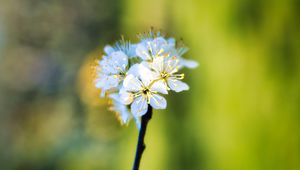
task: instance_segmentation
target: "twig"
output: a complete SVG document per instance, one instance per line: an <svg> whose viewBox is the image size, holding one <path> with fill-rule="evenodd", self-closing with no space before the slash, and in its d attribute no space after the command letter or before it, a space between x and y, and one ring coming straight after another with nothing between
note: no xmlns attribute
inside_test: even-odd
<svg viewBox="0 0 300 170"><path fill-rule="evenodd" d="M150 120L152 117L152 107L149 105L147 113L144 115L142 117L141 127L139 132L138 141L136 152L135 161L134 160L133 170L139 170L139 167L141 159L143 152L144 151L146 146L145 147L144 139L146 132L147 125Z"/></svg>

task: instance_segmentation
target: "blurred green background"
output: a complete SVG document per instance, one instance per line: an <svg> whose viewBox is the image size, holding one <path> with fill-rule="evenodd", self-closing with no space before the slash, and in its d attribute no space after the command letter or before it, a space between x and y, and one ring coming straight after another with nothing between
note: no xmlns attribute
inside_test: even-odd
<svg viewBox="0 0 300 170"><path fill-rule="evenodd" d="M99 93L93 86L95 59L100 56L103 46L118 39L122 35L136 41L136 33L147 31L151 26L179 39L181 38L190 49L185 58L197 60L201 66L194 70L186 70L186 81L191 85L191 91L168 95L168 108L163 111L155 111L147 132L146 139L147 148L143 156L141 170L300 170L300 22L300 0L228 0L224 1L178 0L123 0L0 0L0 170L124 170L132 168L138 132L133 122L127 127L121 127L114 114L108 111L107 101L98 97Z"/></svg>

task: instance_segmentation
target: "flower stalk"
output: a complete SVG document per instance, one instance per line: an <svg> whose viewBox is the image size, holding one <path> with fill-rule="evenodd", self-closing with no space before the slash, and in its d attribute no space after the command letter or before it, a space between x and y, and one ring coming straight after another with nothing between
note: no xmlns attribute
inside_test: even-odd
<svg viewBox="0 0 300 170"><path fill-rule="evenodd" d="M142 117L141 127L139 132L138 141L137 145L135 158L133 168L133 170L139 170L140 160L141 162L142 155L146 147L144 140L145 135L146 133L147 125L150 120L152 117L152 107L150 106L149 105L147 113L144 115Z"/></svg>

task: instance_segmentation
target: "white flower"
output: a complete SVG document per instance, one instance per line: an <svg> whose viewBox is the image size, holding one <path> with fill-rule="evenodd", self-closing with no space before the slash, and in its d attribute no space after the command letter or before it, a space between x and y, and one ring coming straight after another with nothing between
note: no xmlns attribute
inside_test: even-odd
<svg viewBox="0 0 300 170"><path fill-rule="evenodd" d="M127 70L128 62L128 58L126 54L125 54L121 51L115 51L111 52L110 49L108 50L107 50L109 55L107 56L103 56L103 58L99 63L98 79L96 81L96 86L97 88L101 88L102 91L101 96L104 96L105 92L110 89L115 88L119 85L119 84L124 78Z"/></svg>
<svg viewBox="0 0 300 170"><path fill-rule="evenodd" d="M189 86L185 83L181 81L184 77L184 74L179 74L177 73L179 68L179 60L177 59L178 58L174 56L172 57L159 57L155 58L151 64L148 65L154 70L156 79L158 79L164 81L165 86L166 85L172 90L176 92L179 92L190 89L189 88Z"/></svg>
<svg viewBox="0 0 300 170"><path fill-rule="evenodd" d="M159 37L142 40L142 42L136 46L136 55L138 56L145 61L148 61L152 62L156 57L165 56L176 56L179 61L178 66L180 68L184 67L191 68L196 68L198 65L198 63L192 60L189 60L182 57L182 55L186 53L189 49L185 47L182 47L176 48L176 41L174 38L164 39L163 37L159 36Z"/></svg>
<svg viewBox="0 0 300 170"><path fill-rule="evenodd" d="M154 73L149 70L142 65L139 65L139 71L140 75L141 76L137 77L131 74L127 75L125 79L124 78L123 87L127 91L123 93L123 97L127 92L127 96L132 96L133 100L126 102L123 104L127 104L131 102L131 111L134 116L141 116L145 114L147 112L148 108L148 104L150 104L153 108L158 109L165 109L167 104L165 98L159 95L158 93L167 94L167 90L165 88L164 84L159 83L154 81Z"/></svg>
<svg viewBox="0 0 300 170"><path fill-rule="evenodd" d="M184 53L185 54L188 50L188 48L184 47L175 48L176 44L176 43L175 39L171 38L169 39L168 40L169 47L168 52L169 50L169 56L176 56L179 61L179 68L185 67L190 68L194 68L198 67L198 63L195 61L186 59L182 57Z"/></svg>
<svg viewBox="0 0 300 170"><path fill-rule="evenodd" d="M114 51L121 51L125 53L128 57L129 58L137 57L136 56L136 51L135 53L137 45L138 44L133 44L128 41L122 40L118 42L113 46L115 47L112 47ZM112 50L108 48L108 51Z"/></svg>
<svg viewBox="0 0 300 170"><path fill-rule="evenodd" d="M184 53L185 54L188 50L188 48L184 47L179 47L181 48L176 48L174 56L178 56L177 57L179 61L179 65L180 69L182 67L192 68L191 69L198 67L198 63L195 61L186 59L182 57Z"/></svg>
<svg viewBox="0 0 300 170"><path fill-rule="evenodd" d="M159 33L150 32L147 34L141 35L141 40L137 44L133 44L123 38L112 46L108 45L104 47L105 54L99 62L98 64L97 71L96 87L101 89L101 94L102 98L106 94L112 101L112 105L111 109L116 112L122 124L128 124L133 117L139 129L141 125L141 116L146 114L149 106L155 109L165 109L167 105L167 102L161 94L168 94L168 90L179 92L190 89L186 83L180 81L184 78L184 74L177 73L180 69L185 67L190 68L194 68L198 66L197 62L183 58L182 56L186 53L188 49L184 47L179 47L174 38L165 38Z"/></svg>
<svg viewBox="0 0 300 170"><path fill-rule="evenodd" d="M162 37L158 37L153 39L148 39L143 41L139 44L137 45L136 50L136 55L140 57L142 59L146 61L151 61L155 58L159 56L161 56L167 53L169 49L169 45L167 41Z"/></svg>

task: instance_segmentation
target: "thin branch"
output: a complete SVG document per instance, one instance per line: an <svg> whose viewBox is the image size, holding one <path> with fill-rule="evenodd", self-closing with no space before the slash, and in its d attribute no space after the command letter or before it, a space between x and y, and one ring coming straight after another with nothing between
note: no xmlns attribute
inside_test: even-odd
<svg viewBox="0 0 300 170"><path fill-rule="evenodd" d="M143 152L144 151L146 146L145 147L144 138L146 133L147 125L150 120L152 117L152 107L149 105L147 113L144 115L142 117L141 127L139 133L138 142L137 146L135 159L133 167L133 170L139 170L139 167L141 159Z"/></svg>

